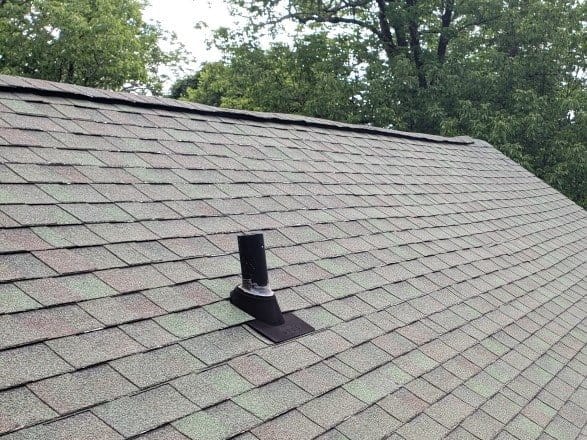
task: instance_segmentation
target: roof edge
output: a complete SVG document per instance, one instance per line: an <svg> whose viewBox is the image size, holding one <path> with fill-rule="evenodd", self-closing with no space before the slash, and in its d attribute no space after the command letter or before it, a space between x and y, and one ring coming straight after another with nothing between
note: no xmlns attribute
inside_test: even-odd
<svg viewBox="0 0 587 440"><path fill-rule="evenodd" d="M265 122L269 121L302 125L324 128L334 128L346 131L369 133L418 140L458 144L475 144L475 140L467 136L445 137L430 134L407 132L364 125L345 123L317 118L278 113L270 113L220 108L201 104L161 97L140 95L122 92L116 92L69 84L29 78L5 75L0 74L0 91L22 92L46 96L56 96L77 99L83 99L94 102L121 104L175 111L181 110L200 114Z"/></svg>

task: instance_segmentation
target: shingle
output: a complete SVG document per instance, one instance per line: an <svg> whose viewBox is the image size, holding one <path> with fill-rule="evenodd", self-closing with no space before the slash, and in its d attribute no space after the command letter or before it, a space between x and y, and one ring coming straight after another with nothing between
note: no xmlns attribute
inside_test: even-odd
<svg viewBox="0 0 587 440"><path fill-rule="evenodd" d="M224 325L202 308L197 308L185 311L172 313L155 318L156 322L169 332L181 338L187 338L210 332L224 327Z"/></svg>
<svg viewBox="0 0 587 440"><path fill-rule="evenodd" d="M287 440L312 440L324 430L314 423L299 412L295 410L278 417L252 430L258 440L272 440L276 439Z"/></svg>
<svg viewBox="0 0 587 440"><path fill-rule="evenodd" d="M100 246L95 247L90 247L71 249L59 249L35 252L35 256L60 274L64 274L105 269L122 266L125 264L105 248Z"/></svg>
<svg viewBox="0 0 587 440"><path fill-rule="evenodd" d="M539 437L542 433L542 428L538 425L522 415L518 415L508 424L506 428L508 432L518 438L531 439L535 439Z"/></svg>
<svg viewBox="0 0 587 440"><path fill-rule="evenodd" d="M161 243L173 252L183 258L218 255L221 252L204 237L192 237L190 238L179 238L162 240Z"/></svg>
<svg viewBox="0 0 587 440"><path fill-rule="evenodd" d="M185 396L202 408L210 406L244 392L254 387L230 367L226 365L223 365L218 367L182 377L173 381L172 385Z"/></svg>
<svg viewBox="0 0 587 440"><path fill-rule="evenodd" d="M353 347L337 355L338 360L339 359L356 370L363 373L368 371L391 360L391 356L387 353L368 341L367 343Z"/></svg>
<svg viewBox="0 0 587 440"><path fill-rule="evenodd" d="M370 340L375 338L384 332L365 318L361 317L348 322L339 324L332 329L337 332L337 333L354 344L356 344Z"/></svg>
<svg viewBox="0 0 587 440"><path fill-rule="evenodd" d="M358 293L363 289L358 285L345 276L341 276L343 277L332 278L320 280L316 282L316 285L322 290L331 296L335 298L340 298Z"/></svg>
<svg viewBox="0 0 587 440"><path fill-rule="evenodd" d="M129 292L133 291L159 287L172 284L170 280L165 277L152 266L138 266L129 268L113 269L96 272L96 275L119 292Z"/></svg>
<svg viewBox="0 0 587 440"><path fill-rule="evenodd" d="M336 324L341 322L340 318L336 317L321 306L317 306L315 307L311 307L295 311L295 315L301 319L309 324L317 330L326 328L331 327Z"/></svg>
<svg viewBox="0 0 587 440"><path fill-rule="evenodd" d="M200 282L195 281L184 284L154 289L143 292L149 299L161 307L168 311L175 311L208 304L220 299Z"/></svg>
<svg viewBox="0 0 587 440"><path fill-rule="evenodd" d="M7 204L50 204L55 203L55 199L48 194L42 191L39 187L31 185L9 184L0 184L0 205Z"/></svg>
<svg viewBox="0 0 587 440"><path fill-rule="evenodd" d="M37 344L0 352L0 389L40 379L72 370L71 366L67 364L64 360L52 351L45 344Z"/></svg>
<svg viewBox="0 0 587 440"><path fill-rule="evenodd" d="M41 184L39 187L56 200L63 203L73 203L77 202L98 203L108 201L101 194L88 185L78 184L71 184L67 185L57 184Z"/></svg>
<svg viewBox="0 0 587 440"><path fill-rule="evenodd" d="M139 321L123 325L119 328L122 330L133 339L148 348L155 348L167 345L178 340L178 338L166 331L154 321L148 318L147 320Z"/></svg>
<svg viewBox="0 0 587 440"><path fill-rule="evenodd" d="M69 440L73 439L80 440L94 440L98 439L105 440L121 440L123 437L91 413L84 412L67 418L57 420L47 424L42 424L26 429L17 432L6 437L7 440L31 440L40 439Z"/></svg>
<svg viewBox="0 0 587 440"><path fill-rule="evenodd" d="M288 373L301 369L319 361L319 357L307 348L297 342L292 342L284 344L276 345L259 352L260 356L269 363L283 372Z"/></svg>
<svg viewBox="0 0 587 440"><path fill-rule="evenodd" d="M174 283L183 283L193 281L202 278L201 274L197 271L185 261L173 261L175 262L160 263L153 265L154 268Z"/></svg>
<svg viewBox="0 0 587 440"><path fill-rule="evenodd" d="M0 255L0 281L5 281L45 277L56 275L54 271L47 266L32 255L27 253L28 254L12 254Z"/></svg>
<svg viewBox="0 0 587 440"><path fill-rule="evenodd" d="M466 417L472 413L475 409L471 406L454 396L449 394L447 396L435 403L426 410L426 414L439 423L443 425L447 428L451 429L459 425Z"/></svg>
<svg viewBox="0 0 587 440"><path fill-rule="evenodd" d="M108 366L102 365L61 375L27 385L33 392L60 414L76 411L106 401L115 399L138 389Z"/></svg>
<svg viewBox="0 0 587 440"><path fill-rule="evenodd" d="M97 416L125 436L136 435L187 415L196 410L195 406L167 384L159 387L132 396L124 397L96 407L92 410Z"/></svg>
<svg viewBox="0 0 587 440"><path fill-rule="evenodd" d="M259 419L232 402L228 401L214 407L201 411L197 412L178 421L173 424L178 430L191 438L195 440L220 440L231 437L250 428L259 423Z"/></svg>
<svg viewBox="0 0 587 440"><path fill-rule="evenodd" d="M403 422L405 422L422 412L427 408L428 404L405 388L401 388L384 399L378 404L393 416Z"/></svg>
<svg viewBox="0 0 587 440"><path fill-rule="evenodd" d="M580 431L579 428L574 425L563 417L557 415L546 428L545 432L551 435L556 438L574 438L578 436Z"/></svg>
<svg viewBox="0 0 587 440"><path fill-rule="evenodd" d="M360 401L341 388L336 389L310 401L299 408L302 413L316 423L326 429L331 428L352 415L363 409L365 405Z"/></svg>
<svg viewBox="0 0 587 440"><path fill-rule="evenodd" d="M92 300L81 303L80 306L91 315L106 325L113 325L160 315L166 312L154 304L142 295L138 294L130 294L126 295Z"/></svg>
<svg viewBox="0 0 587 440"><path fill-rule="evenodd" d="M300 342L317 354L322 357L328 357L345 350L351 346L351 344L339 335L329 330L313 333L306 335L299 339Z"/></svg>
<svg viewBox="0 0 587 440"><path fill-rule="evenodd" d="M374 405L351 417L338 426L337 429L347 436L350 440L375 440L383 438L393 432L401 424L398 420L392 417L376 405Z"/></svg>
<svg viewBox="0 0 587 440"><path fill-rule="evenodd" d="M13 284L0 284L0 314L11 313L33 309L41 307L41 305L33 299L26 295L23 291Z"/></svg>
<svg viewBox="0 0 587 440"><path fill-rule="evenodd" d="M82 368L94 364L110 360L140 351L144 348L142 346L130 338L123 332L115 328L111 328L49 341L47 342L49 346L62 357L77 368Z"/></svg>
<svg viewBox="0 0 587 440"><path fill-rule="evenodd" d="M396 431L407 440L426 440L441 439L447 434L448 430L438 423L433 420L424 414L418 416Z"/></svg>
<svg viewBox="0 0 587 440"><path fill-rule="evenodd" d="M125 222L132 221L132 217L114 204L108 203L93 204L87 203L73 203L69 204L60 204L67 212L74 216L84 223L113 222ZM110 242L116 241L120 241L118 233L121 228L121 233L126 234L129 240L138 239L142 236L129 225L118 225L114 228L106 224L97 224L90 227L93 232Z"/></svg>
<svg viewBox="0 0 587 440"><path fill-rule="evenodd" d="M189 339L182 342L182 345L199 359L210 365L228 359L232 358L238 355L256 350L266 345L266 344L243 328L242 326L237 326Z"/></svg>
<svg viewBox="0 0 587 440"><path fill-rule="evenodd" d="M265 420L276 416L300 405L309 400L311 396L287 379L283 378L251 390L234 398L233 401L245 409L261 419Z"/></svg>
<svg viewBox="0 0 587 440"><path fill-rule="evenodd" d="M24 228L19 228L17 229L0 229L0 252L5 253L12 252L41 250L51 248L48 244L39 238L32 230Z"/></svg>
<svg viewBox="0 0 587 440"><path fill-rule="evenodd" d="M315 396L322 394L345 383L347 379L342 375L323 363L319 363L303 369L288 376L289 379L301 388Z"/></svg>
<svg viewBox="0 0 587 440"><path fill-rule="evenodd" d="M81 225L61 226L57 226L37 227L33 228L36 234L54 247L79 246L91 246L105 244L104 240L93 233L85 226Z"/></svg>
<svg viewBox="0 0 587 440"><path fill-rule="evenodd" d="M163 427L138 436L137 439L146 440L188 440L188 437L186 437L171 426L167 425Z"/></svg>
<svg viewBox="0 0 587 440"><path fill-rule="evenodd" d="M256 354L238 357L230 360L229 365L233 367L237 372L247 380L257 386L262 385L283 376L284 374L269 364Z"/></svg>
<svg viewBox="0 0 587 440"><path fill-rule="evenodd" d="M0 347L4 348L40 340L60 337L77 333L96 329L101 327L100 323L94 319L77 306L64 306L54 308L28 311L17 314L0 316Z"/></svg>
<svg viewBox="0 0 587 440"><path fill-rule="evenodd" d="M411 350L417 346L413 343L396 332L390 332L373 339L373 343L387 352L393 356L399 356Z"/></svg>
<svg viewBox="0 0 587 440"><path fill-rule="evenodd" d="M489 439L494 437L503 427L503 422L496 420L481 410L477 410L466 419L462 424L463 427L473 434L482 439Z"/></svg>
<svg viewBox="0 0 587 440"><path fill-rule="evenodd" d="M142 388L146 388L195 371L204 366L202 363L177 344L157 349L144 353L140 353L112 361L110 365L125 377L138 386Z"/></svg>
<svg viewBox="0 0 587 440"><path fill-rule="evenodd" d="M7 432L45 420L53 418L57 414L52 410L25 387L21 387L6 391L0 392L0 433Z"/></svg>
<svg viewBox="0 0 587 440"><path fill-rule="evenodd" d="M116 293L113 289L92 274L83 274L53 278L44 278L16 283L20 288L29 295L44 305L51 305L85 300L113 295Z"/></svg>
<svg viewBox="0 0 587 440"><path fill-rule="evenodd" d="M96 234L105 240L110 243L130 241L140 241L153 240L158 237L140 223L98 223L89 225L89 228Z"/></svg>

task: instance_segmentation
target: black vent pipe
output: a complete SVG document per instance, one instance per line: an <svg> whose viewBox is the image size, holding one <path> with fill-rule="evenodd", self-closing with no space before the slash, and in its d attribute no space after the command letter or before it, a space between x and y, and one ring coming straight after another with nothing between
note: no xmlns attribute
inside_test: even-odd
<svg viewBox="0 0 587 440"><path fill-rule="evenodd" d="M269 288L269 284L264 242L263 234L238 235L238 244L242 277L242 284L234 288L230 295L231 303L263 323L275 326L284 324L284 318L273 291Z"/></svg>

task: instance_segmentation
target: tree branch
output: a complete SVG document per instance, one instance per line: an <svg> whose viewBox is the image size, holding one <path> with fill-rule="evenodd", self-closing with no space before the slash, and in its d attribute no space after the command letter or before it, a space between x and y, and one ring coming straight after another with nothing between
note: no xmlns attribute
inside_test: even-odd
<svg viewBox="0 0 587 440"><path fill-rule="evenodd" d="M444 11L441 17L441 27L439 39L438 43L437 54L438 59L441 64L445 61L447 49L449 41L449 36L448 32L452 21L455 3L454 0L445 0L445 6Z"/></svg>
<svg viewBox="0 0 587 440"><path fill-rule="evenodd" d="M409 41L412 58L416 68L419 87L423 89L427 89L428 85L424 69L424 64L422 56L422 49L420 43L420 36L418 22L415 8L417 0L405 0L410 10L410 16L408 21Z"/></svg>
<svg viewBox="0 0 587 440"><path fill-rule="evenodd" d="M379 24L380 32L379 36L382 43L387 56L390 62L397 53L397 47L393 39L391 31L391 27L389 22L387 18L387 13L386 9L385 0L376 0L378 7L378 20Z"/></svg>

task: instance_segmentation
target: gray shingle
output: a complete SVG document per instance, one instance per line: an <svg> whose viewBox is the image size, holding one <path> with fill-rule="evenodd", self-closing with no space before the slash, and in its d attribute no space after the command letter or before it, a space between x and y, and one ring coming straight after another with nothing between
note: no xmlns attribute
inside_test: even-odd
<svg viewBox="0 0 587 440"><path fill-rule="evenodd" d="M8 432L16 429L49 419L57 415L52 410L25 387L21 387L6 391L0 392L0 433Z"/></svg>
<svg viewBox="0 0 587 440"><path fill-rule="evenodd" d="M252 431L258 440L271 440L275 439L292 440L309 440L314 438L324 430L314 423L298 411L294 410L278 417L256 428Z"/></svg>
<svg viewBox="0 0 587 440"><path fill-rule="evenodd" d="M202 407L206 407L210 406L244 392L254 387L230 367L226 365L222 365L218 367L197 373L193 373L173 381L172 385L193 402Z"/></svg>
<svg viewBox="0 0 587 440"><path fill-rule="evenodd" d="M38 308L42 306L33 299L26 295L23 291L13 284L2 284L0 287L0 313L13 313Z"/></svg>
<svg viewBox="0 0 587 440"><path fill-rule="evenodd" d="M307 348L297 342L291 342L270 347L260 352L259 353L262 358L275 367L285 373L290 373L308 366L319 361L319 357Z"/></svg>
<svg viewBox="0 0 587 440"><path fill-rule="evenodd" d="M235 357L240 354L247 353L265 346L266 344L243 328L242 326L238 326L218 331L186 340L182 344L184 347L198 358L207 364L212 364Z"/></svg>
<svg viewBox="0 0 587 440"><path fill-rule="evenodd" d="M234 398L233 401L262 420L266 420L276 416L300 405L310 399L311 396L287 379L283 378L251 390Z"/></svg>
<svg viewBox="0 0 587 440"><path fill-rule="evenodd" d="M7 254L3 255L0 255L0 267L3 269L0 272L0 281L7 281L23 279L28 279L42 277L48 277L56 274L55 272L31 254Z"/></svg>
<svg viewBox="0 0 587 440"><path fill-rule="evenodd" d="M118 399L93 408L92 412L109 425L125 436L136 435L182 417L196 410L196 406L187 400L167 384L132 396Z"/></svg>
<svg viewBox="0 0 587 440"><path fill-rule="evenodd" d="M363 403L341 388L336 389L310 401L301 407L300 410L303 414L319 425L326 429L331 428L365 407Z"/></svg>
<svg viewBox="0 0 587 440"><path fill-rule="evenodd" d="M163 314L165 311L140 294L130 294L121 296L97 299L81 303L80 306L87 312L106 325L113 325L151 317Z"/></svg>
<svg viewBox="0 0 587 440"><path fill-rule="evenodd" d="M36 310L10 315L4 315L0 317L0 347L5 348L35 341L54 338L95 329L102 327L99 323L77 306L64 306L48 309Z"/></svg>
<svg viewBox="0 0 587 440"><path fill-rule="evenodd" d="M111 366L136 385L142 388L145 388L195 371L205 365L191 355L177 343L170 346L157 349L144 353L140 353L122 358L111 362Z"/></svg>
<svg viewBox="0 0 587 440"><path fill-rule="evenodd" d="M123 437L92 414L88 412L84 412L67 418L57 420L50 423L37 425L33 427L18 431L5 437L8 440L28 440L43 439L66 440L74 439L79 440L93 440L97 439L106 440L121 440Z"/></svg>
<svg viewBox="0 0 587 440"><path fill-rule="evenodd" d="M114 359L143 350L142 346L130 338L120 330L115 328L111 328L49 341L46 343L62 357L77 368L81 368L94 364Z"/></svg>
<svg viewBox="0 0 587 440"><path fill-rule="evenodd" d="M259 419L232 402L228 401L221 404L203 411L197 412L178 421L173 424L178 430L195 440L220 440L231 437L250 428L259 423Z"/></svg>
<svg viewBox="0 0 587 440"><path fill-rule="evenodd" d="M350 439L362 440L377 439L383 438L393 432L401 423L392 417L376 405L370 407L341 423L337 428Z"/></svg>
<svg viewBox="0 0 587 440"><path fill-rule="evenodd" d="M584 345L587 339L583 326L585 212L482 141L391 132L289 116L219 111L196 104L2 76L0 82L0 144L0 234L0 368L0 390L26 384L29 412L10 414L6 420L58 418L39 409L37 397L63 415L97 405L114 428L138 438L236 438L247 440L279 437L356 438L564 438L577 436L584 423ZM267 243L271 282L281 306L315 326L316 331L284 344L273 345L243 324L252 318L229 303L229 292L240 282L235 234L262 229ZM19 430L12 438L119 438L118 433L89 412Z"/></svg>
<svg viewBox="0 0 587 440"><path fill-rule="evenodd" d="M94 405L98 403L115 399L138 389L108 366L101 365L99 366L61 375L27 385L33 392L60 414L71 412Z"/></svg>

